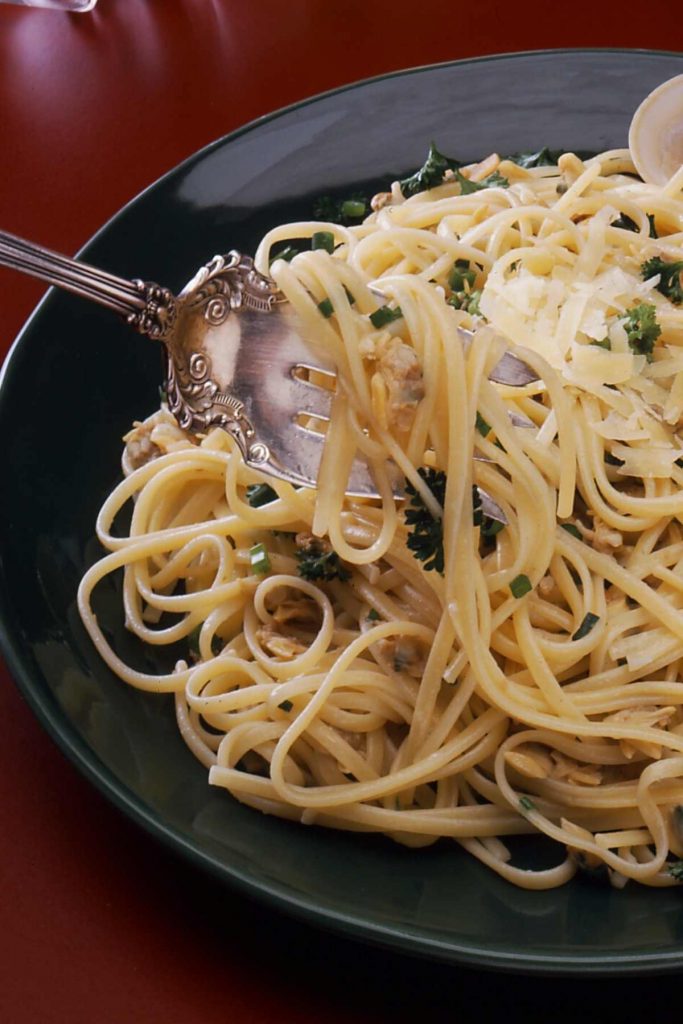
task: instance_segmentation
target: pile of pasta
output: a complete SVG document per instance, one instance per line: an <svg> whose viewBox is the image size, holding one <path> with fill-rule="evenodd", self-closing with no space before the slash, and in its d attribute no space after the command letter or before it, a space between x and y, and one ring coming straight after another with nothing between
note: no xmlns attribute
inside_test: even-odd
<svg viewBox="0 0 683 1024"><path fill-rule="evenodd" d="M156 693L174 693L179 732L208 772L208 782L260 811L308 824L381 833L415 848L448 836L507 880L535 890L560 885L580 870L603 871L616 887L631 879L656 887L683 880L683 306L662 290L662 275L642 272L649 260L679 260L683 241L683 173L662 189L639 181L627 149L586 160L566 153L553 163L528 167L496 157L443 175L440 184L407 197L400 184L373 199L371 214L355 227L316 221L279 226L265 237L256 256L338 367L337 382L317 489L296 488L245 466L231 437L218 429L201 438L185 436L164 407L136 426L126 439L125 476L102 507L96 533L108 553L87 572L79 590L80 615L104 660L127 684ZM106 575L122 569L126 627L147 645L187 644L187 656L166 674L150 676L125 664L109 645L92 610L91 592ZM534 871L516 863L505 837L539 832L557 843L555 866ZM495 383L488 377L510 347L539 378L523 386ZM359 455L371 465L381 499L346 497L347 470ZM283 244L304 238L324 242L288 260L273 258ZM121 537L112 527L120 511L132 501L130 529ZM391 484L397 473L407 481L409 499L396 501ZM492 499L506 523L481 514L481 497Z"/></svg>

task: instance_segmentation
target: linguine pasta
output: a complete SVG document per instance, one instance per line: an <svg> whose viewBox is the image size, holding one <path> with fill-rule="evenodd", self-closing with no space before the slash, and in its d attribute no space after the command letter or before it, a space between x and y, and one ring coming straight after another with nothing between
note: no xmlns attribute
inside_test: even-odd
<svg viewBox="0 0 683 1024"><path fill-rule="evenodd" d="M87 572L79 592L80 612L99 653L124 682L151 692L174 694L179 731L215 785L261 811L310 824L382 833L415 848L449 836L506 879L528 888L556 887L582 869L606 868L613 884L673 885L683 874L683 435L683 311L647 263L680 259L683 236L683 172L662 189L637 180L628 150L619 149L583 162L571 153L548 165L525 167L494 156L406 199L398 185L373 200L373 213L356 227L311 221L278 227L265 237L256 256L337 364L338 378L317 490L299 489L246 468L230 436L218 429L199 439L185 436L164 407L127 435L125 476L102 507L96 533L108 553ZM187 644L189 655L165 675L149 676L126 665L110 647L91 608L91 593L101 579L123 568L126 626L147 645ZM505 837L540 832L557 843L556 866L533 872L515 864ZM510 342L540 378L522 388L492 383L488 377ZM382 500L345 498L348 469L360 451L372 466ZM326 244L286 261L271 258L283 243L314 236ZM504 511L505 526L486 517L477 501L483 490ZM409 503L395 502L391 486L396 467L408 483ZM133 501L130 529L121 537L111 528L119 511ZM475 332L469 346L458 335L459 325Z"/></svg>

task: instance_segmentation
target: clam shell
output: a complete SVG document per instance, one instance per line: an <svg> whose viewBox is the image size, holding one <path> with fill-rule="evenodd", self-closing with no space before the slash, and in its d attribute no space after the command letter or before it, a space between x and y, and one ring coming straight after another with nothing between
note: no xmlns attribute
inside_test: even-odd
<svg viewBox="0 0 683 1024"><path fill-rule="evenodd" d="M636 111L632 120L629 133L629 146L637 171L645 182L664 186L683 164L683 75L679 75L661 84L646 97Z"/></svg>

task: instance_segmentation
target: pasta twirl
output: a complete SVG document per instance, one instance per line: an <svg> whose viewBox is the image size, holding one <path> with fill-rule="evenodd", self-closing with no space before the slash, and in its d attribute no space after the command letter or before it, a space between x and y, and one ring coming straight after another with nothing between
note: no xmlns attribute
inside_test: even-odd
<svg viewBox="0 0 683 1024"><path fill-rule="evenodd" d="M551 165L528 168L493 156L406 200L398 186L376 199L374 212L357 228L311 222L278 227L264 238L256 257L337 362L338 384L316 493L263 477L243 464L230 436L217 430L200 439L186 437L162 407L127 436L124 480L102 506L96 532L108 553L84 576L79 597L80 612L99 652L125 682L145 690L174 694L179 730L216 785L263 812L334 828L384 832L399 842L418 847L448 836L505 878L530 889L560 885L581 868L606 867L615 886L631 879L655 886L677 884L683 852L683 314L669 267L682 252L683 206L680 192L639 182L626 150L583 161L568 153ZM185 640L194 653L164 676L148 676L125 665L108 644L91 609L91 593L103 576L123 568L126 625L146 644L163 645ZM532 872L514 864L505 837L539 832L557 841L557 866ZM508 344L517 345L540 381L517 389L488 379ZM369 460L378 482L379 502L344 497L345 473L359 451ZM301 253L289 263L272 257L280 243L325 231L334 245ZM406 477L409 501L397 505L391 491L392 465ZM117 512L134 500L130 529L122 538L111 530ZM505 511L505 526L482 514L482 490ZM459 325L475 332L470 346L460 341Z"/></svg>

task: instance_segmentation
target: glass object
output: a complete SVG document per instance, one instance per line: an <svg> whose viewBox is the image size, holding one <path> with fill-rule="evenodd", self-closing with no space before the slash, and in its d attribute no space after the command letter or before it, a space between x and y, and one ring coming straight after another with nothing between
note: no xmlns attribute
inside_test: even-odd
<svg viewBox="0 0 683 1024"><path fill-rule="evenodd" d="M0 3L12 3L24 6L47 8L72 12L86 12L92 10L95 6L98 0L0 0Z"/></svg>

